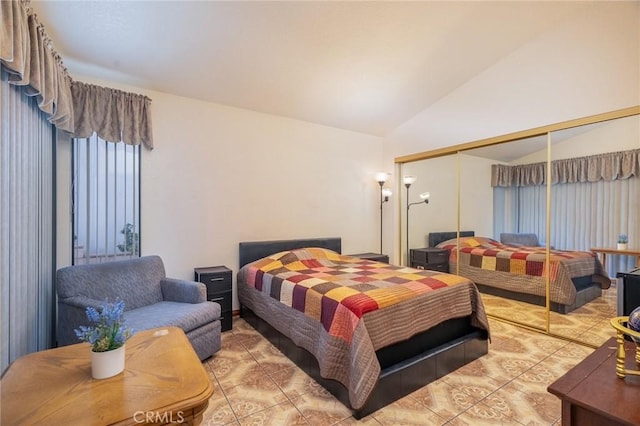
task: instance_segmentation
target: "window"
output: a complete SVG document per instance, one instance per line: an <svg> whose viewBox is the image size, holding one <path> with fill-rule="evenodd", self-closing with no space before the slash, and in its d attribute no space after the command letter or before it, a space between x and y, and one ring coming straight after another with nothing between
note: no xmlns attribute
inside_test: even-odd
<svg viewBox="0 0 640 426"><path fill-rule="evenodd" d="M100 138L95 134L88 139L73 139L73 264L81 264L98 263L135 257L140 255L140 146L108 142Z"/></svg>

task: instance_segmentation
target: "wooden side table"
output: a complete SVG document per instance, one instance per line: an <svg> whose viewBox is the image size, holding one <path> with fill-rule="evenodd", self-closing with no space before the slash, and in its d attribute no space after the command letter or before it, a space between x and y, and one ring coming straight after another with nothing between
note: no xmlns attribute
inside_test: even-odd
<svg viewBox="0 0 640 426"><path fill-rule="evenodd" d="M640 425L640 412L637 408L640 394L640 376L628 376L623 379L616 377L616 357L617 347L615 338L612 338L548 387L548 391L562 399L562 426L574 425L578 426L589 425ZM631 342L626 342L625 346L631 354L635 353L635 345ZM627 356L626 361L630 369L635 365L634 356Z"/></svg>
<svg viewBox="0 0 640 426"><path fill-rule="evenodd" d="M449 273L449 266L448 262L449 258L449 250L440 248L430 247L422 248L410 249L410 266L414 268L432 270Z"/></svg>
<svg viewBox="0 0 640 426"><path fill-rule="evenodd" d="M615 248L608 248L592 247L590 250L595 253L601 254L601 259L602 265L606 270L606 255L609 254L623 255L632 256L636 257L636 263L639 268L640 266L640 250L635 250L629 249L623 250L619 250Z"/></svg>
<svg viewBox="0 0 640 426"><path fill-rule="evenodd" d="M143 423L166 424L172 423L199 424L213 392L213 387L206 371L182 330L175 326L138 332L126 342L125 371L111 378L98 380L91 378L90 347L86 342L33 353L22 357L12 363L0 382L0 403L1 407L0 422L3 426L33 424L63 425L68 424L97 425L125 424L132 425Z"/></svg>

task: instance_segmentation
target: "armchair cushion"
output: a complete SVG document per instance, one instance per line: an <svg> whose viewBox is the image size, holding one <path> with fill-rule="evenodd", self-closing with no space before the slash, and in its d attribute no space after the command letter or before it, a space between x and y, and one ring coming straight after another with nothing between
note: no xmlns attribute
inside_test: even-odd
<svg viewBox="0 0 640 426"><path fill-rule="evenodd" d="M500 243L518 246L533 246L535 247L540 245L538 239L537 235L533 233L500 233Z"/></svg>
<svg viewBox="0 0 640 426"><path fill-rule="evenodd" d="M220 305L211 302L195 303L184 303L168 301L161 302L125 312L124 317L127 324L137 327L134 331L149 329L159 327L174 326L179 327L187 333L220 318Z"/></svg>

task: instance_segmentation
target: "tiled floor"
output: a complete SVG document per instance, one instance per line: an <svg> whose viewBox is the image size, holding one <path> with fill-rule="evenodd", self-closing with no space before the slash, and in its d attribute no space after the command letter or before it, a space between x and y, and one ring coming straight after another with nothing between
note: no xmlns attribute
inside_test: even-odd
<svg viewBox="0 0 640 426"><path fill-rule="evenodd" d="M616 281L613 280L611 287L602 291L602 296L584 305L568 314L550 313L550 332L554 334L583 342L596 347L601 345L610 338L615 336L615 330L610 324L610 319L617 316L617 290ZM543 307L489 295L483 294L482 298L487 313L497 317L505 318L544 330L546 326L545 308Z"/></svg>
<svg viewBox="0 0 640 426"><path fill-rule="evenodd" d="M587 347L530 331L495 320L490 321L492 336L488 354L460 369L430 384L359 421L352 418L351 411L305 374L242 319L235 319L233 331L223 333L223 349L205 363L214 385L214 392L203 420L204 425L348 425L352 424L379 425L560 425L560 400L546 391L547 386L593 351Z"/></svg>

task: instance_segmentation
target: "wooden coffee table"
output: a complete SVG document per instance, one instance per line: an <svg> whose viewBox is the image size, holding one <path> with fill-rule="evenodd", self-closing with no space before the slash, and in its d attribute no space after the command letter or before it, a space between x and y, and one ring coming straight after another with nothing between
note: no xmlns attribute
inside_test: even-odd
<svg viewBox="0 0 640 426"><path fill-rule="evenodd" d="M126 342L125 371L109 379L96 380L91 378L90 348L87 342L34 353L21 357L11 364L1 381L0 422L3 426L15 424L48 424L52 425L75 424L92 425L152 423L159 424L170 423L199 424L213 390L209 376L182 330L175 326L138 332Z"/></svg>

